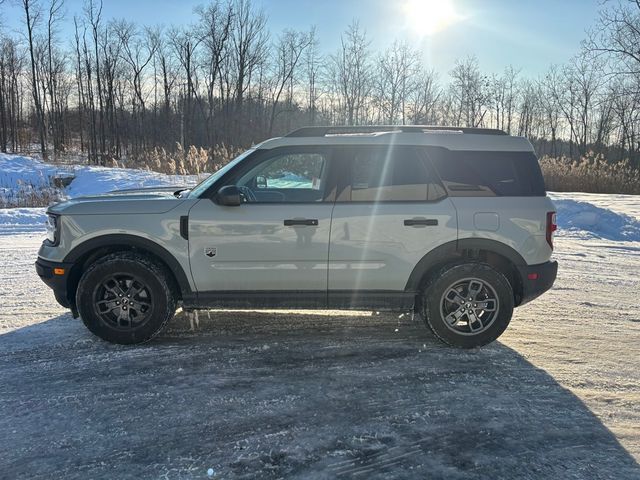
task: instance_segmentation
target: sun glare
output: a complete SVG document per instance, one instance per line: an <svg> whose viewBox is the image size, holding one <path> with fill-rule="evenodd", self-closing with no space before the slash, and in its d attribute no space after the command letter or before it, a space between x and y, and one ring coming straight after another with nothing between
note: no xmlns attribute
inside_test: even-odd
<svg viewBox="0 0 640 480"><path fill-rule="evenodd" d="M455 10L452 0L407 0L404 6L404 11L408 25L416 33L420 35L433 35L445 29L457 21L461 18Z"/></svg>

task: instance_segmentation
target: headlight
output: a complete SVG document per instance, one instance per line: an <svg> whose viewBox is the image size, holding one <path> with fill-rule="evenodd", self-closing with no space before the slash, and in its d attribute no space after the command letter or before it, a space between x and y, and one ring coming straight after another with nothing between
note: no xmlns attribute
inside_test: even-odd
<svg viewBox="0 0 640 480"><path fill-rule="evenodd" d="M59 217L51 214L47 214L46 231L46 239L53 245L57 245L59 238L59 230L58 232L59 224Z"/></svg>

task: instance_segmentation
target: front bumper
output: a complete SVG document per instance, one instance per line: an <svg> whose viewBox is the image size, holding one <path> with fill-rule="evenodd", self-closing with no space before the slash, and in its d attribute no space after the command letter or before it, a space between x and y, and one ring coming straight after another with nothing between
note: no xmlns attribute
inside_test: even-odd
<svg viewBox="0 0 640 480"><path fill-rule="evenodd" d="M35 263L36 272L42 281L53 290L56 299L60 305L66 308L73 308L73 303L68 297L68 292L69 278L73 264L70 263L52 262L39 258ZM61 269L65 272L62 274L55 273L55 269Z"/></svg>
<svg viewBox="0 0 640 480"><path fill-rule="evenodd" d="M522 297L519 306L527 303L541 295L551 288L557 276L558 265L557 261L550 261L541 264L535 265L519 266L518 268L522 281Z"/></svg>

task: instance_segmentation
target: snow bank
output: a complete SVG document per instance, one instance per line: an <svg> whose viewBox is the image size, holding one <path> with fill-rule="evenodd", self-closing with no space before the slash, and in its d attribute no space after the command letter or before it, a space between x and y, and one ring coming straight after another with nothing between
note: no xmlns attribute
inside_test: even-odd
<svg viewBox="0 0 640 480"><path fill-rule="evenodd" d="M87 166L74 168L75 178L66 190L66 194L71 198L99 194L117 190L123 190L137 188L169 186L183 187L195 184L197 180L195 176L187 176L167 175L149 171L118 168L96 167Z"/></svg>
<svg viewBox="0 0 640 480"><path fill-rule="evenodd" d="M13 208L9 209L0 209L0 235L4 236L8 235L29 233L40 234L44 234L45 230L45 225L46 219L45 208Z"/></svg>
<svg viewBox="0 0 640 480"><path fill-rule="evenodd" d="M74 165L70 166L57 166L44 163L37 159L15 155L0 154L0 188L11 189L16 189L23 185L31 185L43 188L50 185L52 177L72 175L76 177L64 191L65 196L69 198L99 194L111 191L137 188L167 186L187 186L197 184L197 177L192 175L183 176L175 175L168 175L143 170Z"/></svg>
<svg viewBox="0 0 640 480"><path fill-rule="evenodd" d="M57 166L45 163L37 159L16 155L0 154L0 194L5 198L13 198L20 192L42 191L52 188L52 178L71 175L76 177L65 190L56 190L62 198L71 198L105 193L110 191L149 187L172 186L180 187L194 185L198 180L196 176L182 176L168 175L142 170L88 166ZM44 233L45 215L45 208L12 208L10 209L0 209L0 235L19 233Z"/></svg>
<svg viewBox="0 0 640 480"><path fill-rule="evenodd" d="M21 156L5 154L0 153L0 188L7 189L12 189L16 188L20 185L49 186L51 177L55 176L58 170L55 166L46 164L36 159Z"/></svg>
<svg viewBox="0 0 640 480"><path fill-rule="evenodd" d="M585 238L599 238L616 241L640 241L640 221L632 216L594 205L593 203L564 198L566 199L553 199L557 209L558 235L578 236Z"/></svg>

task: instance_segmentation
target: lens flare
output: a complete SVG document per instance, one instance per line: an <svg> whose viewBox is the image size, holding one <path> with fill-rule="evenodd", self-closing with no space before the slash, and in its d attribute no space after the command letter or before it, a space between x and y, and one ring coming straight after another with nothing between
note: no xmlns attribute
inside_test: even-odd
<svg viewBox="0 0 640 480"><path fill-rule="evenodd" d="M433 35L447 28L461 19L461 17L456 11L452 0L407 0L404 6L404 12L407 23L411 30L420 35Z"/></svg>

